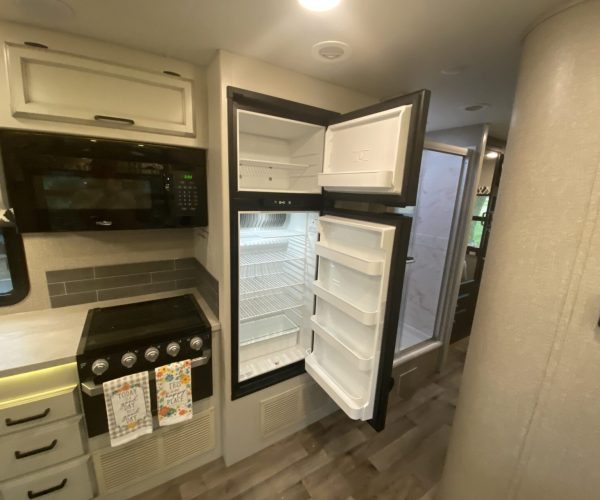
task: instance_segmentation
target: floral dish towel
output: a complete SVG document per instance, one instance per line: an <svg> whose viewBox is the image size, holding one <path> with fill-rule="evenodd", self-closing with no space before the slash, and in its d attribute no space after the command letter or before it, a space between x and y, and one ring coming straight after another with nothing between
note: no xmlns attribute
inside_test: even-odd
<svg viewBox="0 0 600 500"><path fill-rule="evenodd" d="M160 426L171 425L191 419L193 415L191 383L191 361L190 359L173 363L159 367L155 369L157 396L158 419Z"/></svg>
<svg viewBox="0 0 600 500"><path fill-rule="evenodd" d="M153 431L148 372L144 371L112 380L103 383L103 388L105 400L111 446L118 446L133 440L140 436L151 433Z"/></svg>

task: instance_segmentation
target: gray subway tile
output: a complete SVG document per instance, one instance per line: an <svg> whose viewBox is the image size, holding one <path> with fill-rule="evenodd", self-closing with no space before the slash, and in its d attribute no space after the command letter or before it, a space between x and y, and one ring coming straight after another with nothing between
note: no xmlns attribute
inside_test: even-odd
<svg viewBox="0 0 600 500"><path fill-rule="evenodd" d="M56 283L54 284L48 284L48 288L49 296L53 297L54 296L66 295L65 283Z"/></svg>
<svg viewBox="0 0 600 500"><path fill-rule="evenodd" d="M189 278L187 279L177 280L177 289L192 288L196 288L197 284L197 280L194 278Z"/></svg>
<svg viewBox="0 0 600 500"><path fill-rule="evenodd" d="M121 298L162 292L176 290L176 281L165 281L165 282L117 288L98 291L98 300L108 300Z"/></svg>
<svg viewBox="0 0 600 500"><path fill-rule="evenodd" d="M93 271L94 273L92 266L87 268L80 268L61 270L51 271L47 271L46 274L47 282L50 284L69 281L90 279L93 278Z"/></svg>
<svg viewBox="0 0 600 500"><path fill-rule="evenodd" d="M151 273L153 283L158 282L179 280L191 278L196 278L196 271L188 269L181 269L179 270L171 271L157 272Z"/></svg>
<svg viewBox="0 0 600 500"><path fill-rule="evenodd" d="M175 268L178 269L198 269L201 265L196 258L184 258L182 259L176 259L175 262Z"/></svg>
<svg viewBox="0 0 600 500"><path fill-rule="evenodd" d="M67 295L56 296L50 297L51 307L55 308L68 306L86 303L95 302L97 301L97 294L95 290L91 292L87 292Z"/></svg>
<svg viewBox="0 0 600 500"><path fill-rule="evenodd" d="M99 278L148 273L156 271L165 271L174 269L174 260L162 260L160 261L152 261L136 263L123 264L104 266L99 266L95 267L95 277Z"/></svg>
<svg viewBox="0 0 600 500"><path fill-rule="evenodd" d="M73 293L78 293L86 291L97 290L110 289L135 285L147 284L151 282L150 274L138 274L96 279L68 282L66 284L66 290L68 294Z"/></svg>

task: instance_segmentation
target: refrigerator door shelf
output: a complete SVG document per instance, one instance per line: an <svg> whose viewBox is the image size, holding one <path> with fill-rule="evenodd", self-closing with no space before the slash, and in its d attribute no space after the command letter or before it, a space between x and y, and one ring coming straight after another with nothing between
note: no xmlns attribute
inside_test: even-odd
<svg viewBox="0 0 600 500"><path fill-rule="evenodd" d="M373 359L372 355L368 357L356 352L342 341L338 336L331 332L325 327L319 323L318 316L311 316L311 325L314 332L322 339L344 356L361 371L367 371L372 369Z"/></svg>
<svg viewBox="0 0 600 500"><path fill-rule="evenodd" d="M356 398L346 392L326 371L317 361L314 354L309 354L305 359L305 368L307 372L329 396L349 417L355 420L365 420L369 418L365 416L365 412L367 404L362 397Z"/></svg>
<svg viewBox="0 0 600 500"><path fill-rule="evenodd" d="M377 324L378 320L378 311L366 311L349 302L346 300L335 295L323 287L319 281L315 281L313 284L313 289L315 294L318 298L331 304L354 319L367 326L371 326Z"/></svg>
<svg viewBox="0 0 600 500"><path fill-rule="evenodd" d="M372 276L380 276L383 271L383 259L375 259L366 254L354 254L347 251L343 252L336 250L321 242L315 244L316 255L320 256L365 274Z"/></svg>

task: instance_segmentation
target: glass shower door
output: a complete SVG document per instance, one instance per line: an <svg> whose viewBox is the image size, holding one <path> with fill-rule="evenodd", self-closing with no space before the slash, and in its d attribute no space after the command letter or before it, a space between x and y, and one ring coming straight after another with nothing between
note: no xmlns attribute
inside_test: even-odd
<svg viewBox="0 0 600 500"><path fill-rule="evenodd" d="M436 322L441 301L443 280L448 261L449 244L453 228L454 216L459 198L461 176L464 158L458 155L429 150L425 150L423 154L416 205L414 209L410 244L406 268L402 312L399 324L396 348L396 354L430 340L436 337Z"/></svg>

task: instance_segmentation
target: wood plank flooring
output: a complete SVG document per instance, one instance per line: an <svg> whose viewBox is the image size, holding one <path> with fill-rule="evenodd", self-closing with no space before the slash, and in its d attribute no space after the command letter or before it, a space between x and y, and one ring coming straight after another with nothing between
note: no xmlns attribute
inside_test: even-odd
<svg viewBox="0 0 600 500"><path fill-rule="evenodd" d="M258 500L266 499L297 500L313 499L336 500L388 499L393 500L432 500L441 475L458 393L466 349L466 341L452 347L445 370L420 389L408 400L392 396L385 431L377 433L367 423L351 421L341 412L337 412L293 435L230 467L225 467L222 458L134 498L138 500Z"/></svg>

